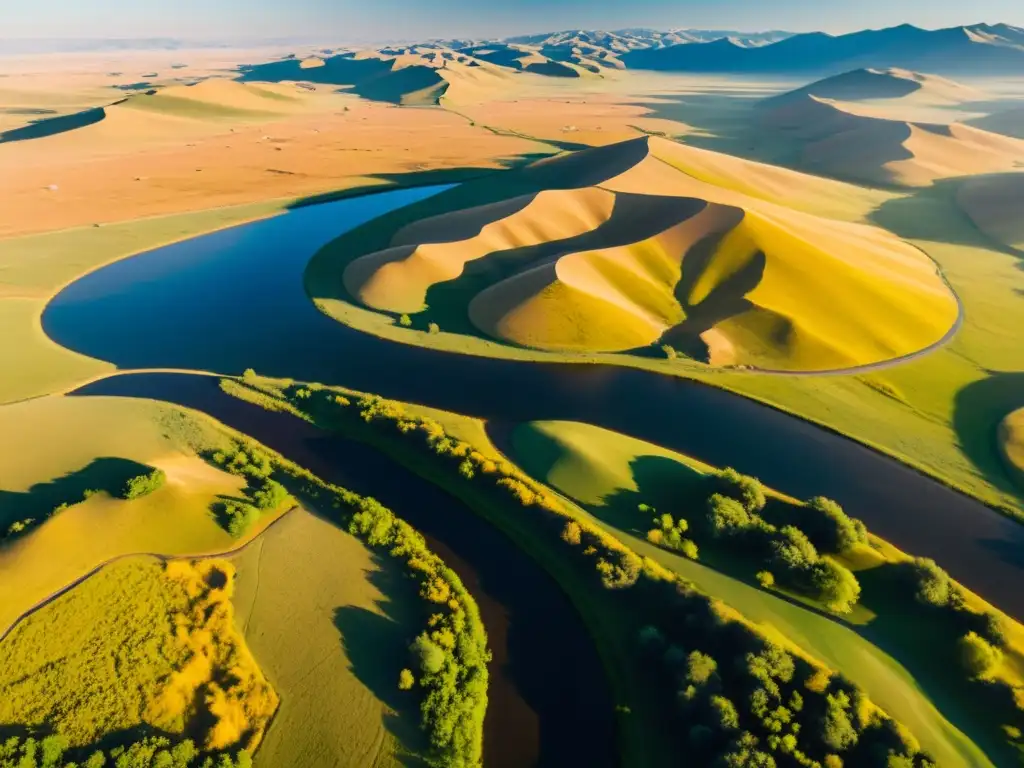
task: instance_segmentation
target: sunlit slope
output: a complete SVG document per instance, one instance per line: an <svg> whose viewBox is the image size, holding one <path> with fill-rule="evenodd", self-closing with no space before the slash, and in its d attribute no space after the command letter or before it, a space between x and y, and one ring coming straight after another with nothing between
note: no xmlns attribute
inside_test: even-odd
<svg viewBox="0 0 1024 768"><path fill-rule="evenodd" d="M1008 415L1001 423L999 427L998 437L999 447L1009 470L1018 482L1024 487L1024 409L1020 409Z"/></svg>
<svg viewBox="0 0 1024 768"><path fill-rule="evenodd" d="M554 351L623 352L665 343L687 350L703 344L710 362L787 370L818 370L860 366L912 353L939 341L956 321L957 304L926 255L881 229L812 215L815 208L843 217L842 193L850 187L653 138L643 138L538 162L515 175L510 189L531 191L421 219L394 231L388 248L352 260L343 273L346 290L368 308L395 313L430 313L432 291L444 289L445 302L464 302L466 316L478 332L507 343Z"/></svg>
<svg viewBox="0 0 1024 768"><path fill-rule="evenodd" d="M971 91L952 82L913 73L874 73L864 70L817 84L765 101L760 118L764 129L792 142L796 148L796 164L813 172L878 184L914 187L927 186L938 179L1010 170L1024 163L1024 141L953 121L949 116L944 123L928 119L936 110L921 111L921 106L951 104L967 100ZM902 88L907 92L901 97L895 96Z"/></svg>
<svg viewBox="0 0 1024 768"><path fill-rule="evenodd" d="M959 205L981 231L997 242L1020 251L1024 251L1024 173L1010 173L979 177L966 181L958 188L956 198Z"/></svg>

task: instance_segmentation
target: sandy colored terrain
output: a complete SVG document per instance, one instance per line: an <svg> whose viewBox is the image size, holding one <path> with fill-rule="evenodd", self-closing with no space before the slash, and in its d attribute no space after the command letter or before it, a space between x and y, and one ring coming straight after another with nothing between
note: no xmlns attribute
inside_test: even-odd
<svg viewBox="0 0 1024 768"><path fill-rule="evenodd" d="M980 230L997 242L1024 253L1024 172L980 177L967 180L958 188L956 196L957 202Z"/></svg>
<svg viewBox="0 0 1024 768"><path fill-rule="evenodd" d="M799 200L802 174L763 167L760 173L745 173L753 164L655 138L643 138L539 162L517 174L526 186L541 190L479 206L415 221L394 233L389 248L356 259L343 271L347 290L371 308L398 313L429 312L428 292L435 286L466 277L475 286L464 300L470 321L486 335L522 346L549 350L613 352L685 340L715 330L706 342L715 361L770 368L817 370L862 365L908 354L938 341L957 319L956 302L924 254L879 228L825 219L767 201L775 187L792 190L783 196ZM495 195L482 179L480 196ZM759 195L747 194L762 183Z"/></svg>

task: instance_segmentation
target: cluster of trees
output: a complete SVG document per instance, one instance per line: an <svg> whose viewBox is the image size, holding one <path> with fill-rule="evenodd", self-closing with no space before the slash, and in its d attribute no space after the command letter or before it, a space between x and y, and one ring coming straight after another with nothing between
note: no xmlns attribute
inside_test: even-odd
<svg viewBox="0 0 1024 768"><path fill-rule="evenodd" d="M922 768L935 765L910 735L868 700L863 692L841 677L814 665L727 618L713 601L685 587L676 587L676 598L658 626L650 625L639 630L638 649L653 681L671 683L663 691L679 721L682 744L696 764L771 768L777 765L838 768L844 765L868 765L895 768Z"/></svg>
<svg viewBox="0 0 1024 768"><path fill-rule="evenodd" d="M458 577L428 547L422 535L375 500L324 482L308 471L251 444L238 444L231 452L212 455L213 461L234 473L251 479L253 504L273 508L288 498L287 490L270 476L277 471L300 485L304 495L313 498L327 497L349 532L383 554L399 558L419 585L420 594L428 608L424 630L413 640L398 676L398 688L420 695L421 726L430 745L429 764L445 768L479 768L482 760L483 724L487 703L489 653L486 632L475 602ZM305 407L323 388L311 386L290 391ZM275 408L274 395L267 389L261 389L257 404ZM332 407L343 407L351 403L344 397L329 396Z"/></svg>
<svg viewBox="0 0 1024 768"><path fill-rule="evenodd" d="M248 752L203 754L190 739L173 744L165 737L157 736L103 750L90 748L69 750L68 739L59 735L49 735L41 738L12 736L0 743L0 768L252 768L252 759Z"/></svg>
<svg viewBox="0 0 1024 768"><path fill-rule="evenodd" d="M293 500L285 487L271 477L274 467L271 458L264 452L251 448L247 451L245 447L239 444L229 451L217 451L210 457L215 463L231 473L244 478L247 484L246 491L249 500L227 499L217 504L215 513L222 526L235 538L242 538L264 513L275 510Z"/></svg>
<svg viewBox="0 0 1024 768"><path fill-rule="evenodd" d="M377 501L365 498L353 499L349 495L344 497L355 510L348 521L349 530L373 547L401 556L420 582L420 595L428 605L430 613L426 629L417 636L410 646L411 669L406 667L399 673L399 688L409 690L418 687L422 689L421 709L422 725L432 748L434 764L448 768L474 768L481 764L483 721L486 712L489 652L486 633L475 602L455 573L430 551L421 535Z"/></svg>
<svg viewBox="0 0 1024 768"><path fill-rule="evenodd" d="M859 598L860 586L854 574L829 554L845 554L867 541L867 532L862 523L849 517L838 504L828 499L814 498L802 506L788 504L785 524L770 523L764 516L767 500L761 482L728 468L710 475L705 514L695 518L693 527L687 519L675 519L644 504L639 505L639 511L653 515L654 526L647 535L649 541L696 559L698 541L711 541L716 546L759 564L758 581L764 585L780 584L813 597L834 613L848 613ZM682 537L689 531L692 538Z"/></svg>
<svg viewBox="0 0 1024 768"><path fill-rule="evenodd" d="M627 600L631 612L645 613L651 621L640 630L643 664L652 671L652 685L660 686L668 706L683 722L684 747L697 764L770 767L776 765L833 766L865 764L907 768L925 768L933 764L908 733L872 704L855 685L769 642L758 630L650 559L642 559L591 521L577 515L544 487L507 462L495 462L449 434L435 420L409 414L401 405L373 396L361 397L352 409L350 399L327 396L307 406L315 410L347 409L367 422L391 426L400 434L418 438L465 482L485 482L516 503L539 511L538 522L556 530L574 560L593 571L612 599ZM719 497L732 503L717 522L724 530L753 517L764 504L763 490L757 482L729 472L717 477ZM416 667L430 675L443 664L440 645L422 635L413 646ZM688 532L687 522L660 515L657 529L667 539ZM406 669L399 682L401 688L411 684L413 673ZM791 541L780 532L778 541Z"/></svg>
<svg viewBox="0 0 1024 768"><path fill-rule="evenodd" d="M150 471L129 479L122 490L121 495L123 499L130 500L141 498L154 492L164 485L166 481L166 475L163 470L153 468Z"/></svg>

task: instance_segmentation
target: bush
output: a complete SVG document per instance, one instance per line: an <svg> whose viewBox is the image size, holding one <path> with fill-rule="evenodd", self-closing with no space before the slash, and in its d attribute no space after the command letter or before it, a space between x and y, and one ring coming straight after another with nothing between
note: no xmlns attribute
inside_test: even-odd
<svg viewBox="0 0 1024 768"><path fill-rule="evenodd" d="M129 500L137 499L145 496L155 491L165 483L166 479L165 473L159 469L152 469L150 472L136 476L128 480L122 492L122 498Z"/></svg>
<svg viewBox="0 0 1024 768"><path fill-rule="evenodd" d="M417 637L410 647L414 659L424 674L438 674L444 665L445 653L443 649L432 641L425 634Z"/></svg>
<svg viewBox="0 0 1024 768"><path fill-rule="evenodd" d="M768 571L761 571L756 574L756 578L760 586L765 589L768 589L774 586L775 582L773 574Z"/></svg>
<svg viewBox="0 0 1024 768"><path fill-rule="evenodd" d="M1002 659L1002 652L990 644L983 638L975 632L969 632L958 640L958 648L961 661L964 667L973 678L982 679L989 676L1000 663Z"/></svg>
<svg viewBox="0 0 1024 768"><path fill-rule="evenodd" d="M248 503L231 500L223 503L220 513L223 526L233 538L242 538L259 519L261 515L260 510Z"/></svg>
<svg viewBox="0 0 1024 768"><path fill-rule="evenodd" d="M867 531L860 522L848 516L838 503L823 497L814 497L807 502L807 508L818 514L808 517L804 529L821 550L839 554L849 552L858 545L867 542Z"/></svg>
<svg viewBox="0 0 1024 768"><path fill-rule="evenodd" d="M400 672L398 685L399 689L404 691L409 690L415 685L415 678L411 670L404 668Z"/></svg>
<svg viewBox="0 0 1024 768"><path fill-rule="evenodd" d="M735 706L732 701L723 696L717 695L711 697L709 702L710 708L710 717L711 725L721 730L736 730L739 726L739 717Z"/></svg>
<svg viewBox="0 0 1024 768"><path fill-rule="evenodd" d="M716 493L733 499L741 503L747 512L756 513L764 509L766 502L763 487L758 479L748 476L742 475L732 468L726 468L713 474L713 481Z"/></svg>
<svg viewBox="0 0 1024 768"><path fill-rule="evenodd" d="M829 557L824 557L815 567L813 572L812 581L817 591L819 600L824 603L827 609L835 613L849 613L860 597L861 587L854 574L847 568Z"/></svg>
<svg viewBox="0 0 1024 768"><path fill-rule="evenodd" d="M412 326L412 320L408 314L402 314L399 318L398 322L401 327L408 328Z"/></svg>
<svg viewBox="0 0 1024 768"><path fill-rule="evenodd" d="M687 658L687 680L694 685L704 685L717 670L717 663L713 658L699 651L693 651Z"/></svg>
<svg viewBox="0 0 1024 768"><path fill-rule="evenodd" d="M819 556L817 551L806 535L799 529L793 526L785 526L779 532L779 537L772 542L773 559L784 572L797 572L807 570L819 562Z"/></svg>
<svg viewBox="0 0 1024 768"><path fill-rule="evenodd" d="M252 497L254 505L261 511L268 511L276 509L290 499L290 496L285 488L278 482L271 480L267 480L260 489L254 492Z"/></svg>
<svg viewBox="0 0 1024 768"><path fill-rule="evenodd" d="M916 585L916 592L915 596L918 602L933 607L942 607L948 604L955 588L952 584L948 574L932 560L927 558L918 558L913 561L913 574Z"/></svg>
<svg viewBox="0 0 1024 768"><path fill-rule="evenodd" d="M439 325L435 322L428 323L428 330L430 334L440 334L440 329Z"/></svg>
<svg viewBox="0 0 1024 768"><path fill-rule="evenodd" d="M714 536L718 537L733 536L741 533L753 527L755 523L744 506L737 500L718 494L713 494L708 501L707 521Z"/></svg>

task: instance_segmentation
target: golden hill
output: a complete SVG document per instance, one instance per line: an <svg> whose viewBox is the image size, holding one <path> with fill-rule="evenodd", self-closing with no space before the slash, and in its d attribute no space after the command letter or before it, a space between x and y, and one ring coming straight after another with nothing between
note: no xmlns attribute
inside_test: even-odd
<svg viewBox="0 0 1024 768"><path fill-rule="evenodd" d="M1024 172L982 176L966 181L958 187L956 198L959 205L979 229L992 239L1011 248L1024 252Z"/></svg>
<svg viewBox="0 0 1024 768"><path fill-rule="evenodd" d="M1024 166L1024 141L986 131L957 122L947 124L919 122L887 116L894 113L861 104L828 99L807 93L768 102L761 116L762 126L794 144L797 150L796 165L814 172L876 184L914 187L927 186L939 179L983 173L1001 172Z"/></svg>
<svg viewBox="0 0 1024 768"><path fill-rule="evenodd" d="M346 291L371 309L395 313L464 313L475 332L507 343L550 351L625 352L662 344L697 352L713 363L786 370L828 370L875 363L916 352L940 340L957 320L958 304L926 255L881 229L823 218L807 212L820 197L825 208L845 185L646 137L536 162L506 179L506 194L482 187L464 191L461 199L478 201L408 223L391 234L388 247L351 260L342 274Z"/></svg>

